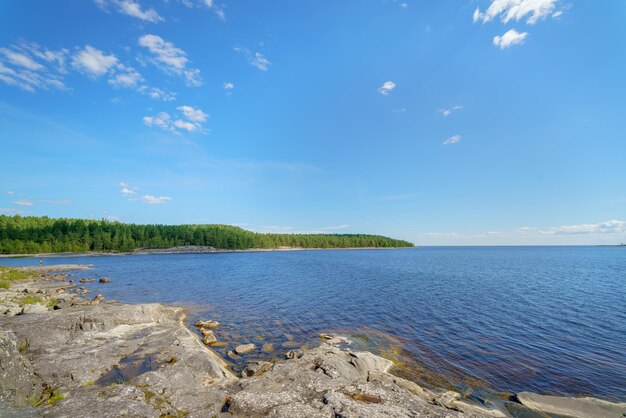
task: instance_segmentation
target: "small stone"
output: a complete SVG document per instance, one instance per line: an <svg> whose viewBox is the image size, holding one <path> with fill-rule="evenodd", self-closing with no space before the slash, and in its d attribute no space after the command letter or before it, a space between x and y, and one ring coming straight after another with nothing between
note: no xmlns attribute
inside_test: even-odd
<svg viewBox="0 0 626 418"><path fill-rule="evenodd" d="M198 321L195 325L196 327L201 328L215 328L219 326L221 324L217 321L209 320L205 321Z"/></svg>
<svg viewBox="0 0 626 418"><path fill-rule="evenodd" d="M247 377L258 376L268 371L272 368L273 364L268 362L262 361L253 361L247 363L246 367L241 371L241 377Z"/></svg>
<svg viewBox="0 0 626 418"><path fill-rule="evenodd" d="M212 347L224 347L228 345L228 343L226 342L218 342L220 341L209 344Z"/></svg>
<svg viewBox="0 0 626 418"><path fill-rule="evenodd" d="M227 354L228 357L234 360L236 360L240 358L234 351L228 351Z"/></svg>
<svg viewBox="0 0 626 418"><path fill-rule="evenodd" d="M273 351L274 349L274 345L271 343L264 343L261 350L264 352L268 353Z"/></svg>
<svg viewBox="0 0 626 418"><path fill-rule="evenodd" d="M111 281L112 280L106 277L103 277L99 279L99 283L110 283Z"/></svg>
<svg viewBox="0 0 626 418"><path fill-rule="evenodd" d="M203 343L206 345L210 345L216 343L217 343L217 339L213 332L209 332L211 333L204 334Z"/></svg>
<svg viewBox="0 0 626 418"><path fill-rule="evenodd" d="M79 283L90 283L95 281L95 279L89 278L84 278L79 280Z"/></svg>
<svg viewBox="0 0 626 418"><path fill-rule="evenodd" d="M287 352L285 356L286 356L287 359L298 359L303 357L304 353L302 350L296 349L298 350L291 350Z"/></svg>
<svg viewBox="0 0 626 418"><path fill-rule="evenodd" d="M101 294L99 294L92 299L93 303L99 303L105 299L105 297Z"/></svg>
<svg viewBox="0 0 626 418"><path fill-rule="evenodd" d="M248 353L256 349L256 345L251 343L250 344L246 344L238 345L235 349L235 353L240 355Z"/></svg>

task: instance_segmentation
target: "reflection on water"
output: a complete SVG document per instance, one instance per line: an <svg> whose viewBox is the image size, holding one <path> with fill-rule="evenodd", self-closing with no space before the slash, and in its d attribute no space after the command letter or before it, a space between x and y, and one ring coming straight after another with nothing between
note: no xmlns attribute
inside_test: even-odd
<svg viewBox="0 0 626 418"><path fill-rule="evenodd" d="M294 348L318 345L317 334L334 332L352 336L357 348L370 349L396 361L398 374L428 385L453 388L480 398L496 392L532 391L551 394L592 395L611 400L626 401L626 249L603 247L495 247L487 248L431 248L388 250L280 252L45 259L45 263L94 263L93 271L77 272L75 277L102 275L112 278L111 284L88 283L90 290L102 289L108 298L124 302L161 302L182 304L188 308L190 325L201 319L215 319L223 324L216 330L217 339L228 344L215 349L224 356L239 343L256 343L257 351L233 361L236 370L249 358L272 359ZM33 264L33 259L3 259L2 264ZM273 351L260 349L271 342Z"/></svg>

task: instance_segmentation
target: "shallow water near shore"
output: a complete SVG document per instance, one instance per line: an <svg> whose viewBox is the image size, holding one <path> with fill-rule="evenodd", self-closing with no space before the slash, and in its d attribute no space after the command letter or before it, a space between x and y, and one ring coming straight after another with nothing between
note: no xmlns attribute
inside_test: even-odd
<svg viewBox="0 0 626 418"><path fill-rule="evenodd" d="M239 367L248 358L272 358L292 348L316 344L319 332L336 332L351 336L358 348L369 349L399 362L398 373L424 384L448 387L485 398L503 392L529 391L573 396L586 395L617 401L626 401L626 250L618 247L453 247L387 250L319 251L219 254L186 254L104 257L44 258L44 264L94 263L94 270L74 272L75 278L105 276L113 279L109 284L91 283L84 285L91 290L101 289L107 298L125 302L158 302L182 304L188 308L190 325L199 319L216 319L223 324L215 331L218 338L229 346L214 348L223 355L238 343L273 344L273 352L259 352L235 361ZM36 259L1 259L2 265L34 265Z"/></svg>

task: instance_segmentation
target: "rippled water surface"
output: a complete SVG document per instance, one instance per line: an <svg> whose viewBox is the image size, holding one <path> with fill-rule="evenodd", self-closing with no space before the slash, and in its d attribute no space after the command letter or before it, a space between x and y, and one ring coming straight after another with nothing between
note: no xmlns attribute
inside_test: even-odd
<svg viewBox="0 0 626 418"><path fill-rule="evenodd" d="M91 290L102 289L108 298L124 302L175 302L190 307L190 322L207 317L223 322L216 336L231 345L219 349L223 354L237 342L273 343L276 349L272 354L256 354L267 357L304 344L314 344L319 332L339 332L352 335L358 345L392 357L402 365L399 372L419 381L483 394L494 391L515 392L525 390L547 393L575 395L586 394L613 400L626 400L626 247L504 247L358 250L59 258L45 259L45 264L94 263L94 270L76 273L76 277L110 276L110 284L89 284ZM0 259L0 265L33 264L33 259Z"/></svg>

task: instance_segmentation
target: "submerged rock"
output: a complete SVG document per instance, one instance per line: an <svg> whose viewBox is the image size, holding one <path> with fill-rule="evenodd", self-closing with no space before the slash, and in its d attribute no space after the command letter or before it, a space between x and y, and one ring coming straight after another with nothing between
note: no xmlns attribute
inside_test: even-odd
<svg viewBox="0 0 626 418"><path fill-rule="evenodd" d="M261 348L262 352L268 353L273 351L274 349L274 345L271 343L264 343Z"/></svg>
<svg viewBox="0 0 626 418"><path fill-rule="evenodd" d="M99 279L99 283L110 283L111 281L112 280L106 277L103 277Z"/></svg>
<svg viewBox="0 0 626 418"><path fill-rule="evenodd" d="M250 343L249 344L245 344L239 345L235 347L235 353L239 355L249 353L255 350L257 345Z"/></svg>
<svg viewBox="0 0 626 418"><path fill-rule="evenodd" d="M195 326L199 328L215 328L219 326L220 324L218 321L208 320L204 321L200 321L196 322Z"/></svg>

